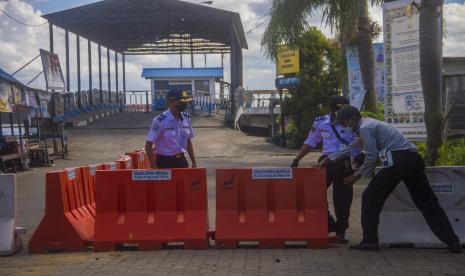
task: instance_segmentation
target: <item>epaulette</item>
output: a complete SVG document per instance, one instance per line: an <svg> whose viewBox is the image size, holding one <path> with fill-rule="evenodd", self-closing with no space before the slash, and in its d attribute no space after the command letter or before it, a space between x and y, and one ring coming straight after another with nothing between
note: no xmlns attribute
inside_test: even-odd
<svg viewBox="0 0 465 276"><path fill-rule="evenodd" d="M322 115L324 116L319 116L315 118L315 121L320 121L328 118L326 117L329 115Z"/></svg>
<svg viewBox="0 0 465 276"><path fill-rule="evenodd" d="M161 115L160 113L160 115L156 117L156 120L160 122L164 120L166 117L166 115L162 113Z"/></svg>
<svg viewBox="0 0 465 276"><path fill-rule="evenodd" d="M191 118L191 114L187 112L182 112L182 115L188 118Z"/></svg>

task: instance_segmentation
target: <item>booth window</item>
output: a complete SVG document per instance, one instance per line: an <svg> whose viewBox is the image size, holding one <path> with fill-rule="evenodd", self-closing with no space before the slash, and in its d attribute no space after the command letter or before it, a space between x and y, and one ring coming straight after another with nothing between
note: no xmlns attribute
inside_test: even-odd
<svg viewBox="0 0 465 276"><path fill-rule="evenodd" d="M196 80L195 83L195 91L198 92L210 92L210 81L208 80Z"/></svg>

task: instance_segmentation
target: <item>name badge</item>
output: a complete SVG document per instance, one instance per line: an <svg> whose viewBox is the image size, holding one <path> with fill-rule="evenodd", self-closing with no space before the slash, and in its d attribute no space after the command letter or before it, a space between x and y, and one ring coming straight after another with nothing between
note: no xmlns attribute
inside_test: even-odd
<svg viewBox="0 0 465 276"><path fill-rule="evenodd" d="M341 143L339 147L340 152L341 151L345 149L346 149L347 146L345 144Z"/></svg>
<svg viewBox="0 0 465 276"><path fill-rule="evenodd" d="M388 168L394 165L394 162L392 156L392 152L387 150L383 150L379 152L379 156L381 161L381 164L383 168Z"/></svg>

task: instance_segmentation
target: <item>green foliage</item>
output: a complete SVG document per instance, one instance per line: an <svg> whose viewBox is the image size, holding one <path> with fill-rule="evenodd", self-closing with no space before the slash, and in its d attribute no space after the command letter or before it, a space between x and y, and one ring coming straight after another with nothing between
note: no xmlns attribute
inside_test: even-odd
<svg viewBox="0 0 465 276"><path fill-rule="evenodd" d="M326 38L317 28L311 27L302 37L297 44L300 51L301 61L301 71L299 75L302 84L300 88L289 89L289 95L284 99L283 106L283 111L285 115L290 117L292 125L288 127L290 143L293 147L299 147L306 138L316 116L324 114L328 112L327 105L331 97L335 95L339 95L341 90L341 69L340 49L339 44Z"/></svg>
<svg viewBox="0 0 465 276"><path fill-rule="evenodd" d="M439 158L436 163L437 166L465 166L465 138L460 139L456 139L447 141L443 143L439 150ZM425 142L415 142L419 153L425 159L427 151L427 147Z"/></svg>
<svg viewBox="0 0 465 276"><path fill-rule="evenodd" d="M425 142L414 141L413 143L416 145L418 152L421 156L424 159L426 155L427 151L427 147Z"/></svg>
<svg viewBox="0 0 465 276"><path fill-rule="evenodd" d="M378 112L376 113L375 113L368 111L362 111L361 114L364 117L368 117L373 118L378 120L383 121L385 120L384 111L384 104L382 103L378 103L378 107L377 108Z"/></svg>

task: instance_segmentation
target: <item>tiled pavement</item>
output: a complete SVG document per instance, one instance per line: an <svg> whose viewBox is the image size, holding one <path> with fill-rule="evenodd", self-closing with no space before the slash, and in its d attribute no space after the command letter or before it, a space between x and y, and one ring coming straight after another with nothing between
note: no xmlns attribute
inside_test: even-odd
<svg viewBox="0 0 465 276"><path fill-rule="evenodd" d="M146 252L68 253L29 255L26 250L15 256L0 258L0 275L173 275L410 275L465 275L465 254L454 255L443 249L430 250L418 249L385 249L378 252L353 252L343 245L333 245L329 249L321 250L295 249L271 250L247 249L190 251L177 249ZM72 153L68 160L57 160L57 167L27 171L18 175L18 223L29 228L25 239L26 244L42 217L44 205L44 172L52 169L113 160L124 151L141 147L144 141L145 130L136 126L134 130L122 129L75 129L70 132L70 149ZM200 166L208 167L210 223L214 225L214 188L215 178L214 169L220 167L282 166L288 166L296 151L281 149L265 143L263 138L252 137L223 128L202 117L198 117L196 122L199 127L195 143ZM356 186L349 233L352 243L358 241L361 235L360 222L360 196L364 186ZM307 166L313 164L319 154L315 153L310 155L302 165ZM118 124L109 117L106 124ZM121 122L118 114L113 120ZM140 120L150 120L147 115Z"/></svg>

